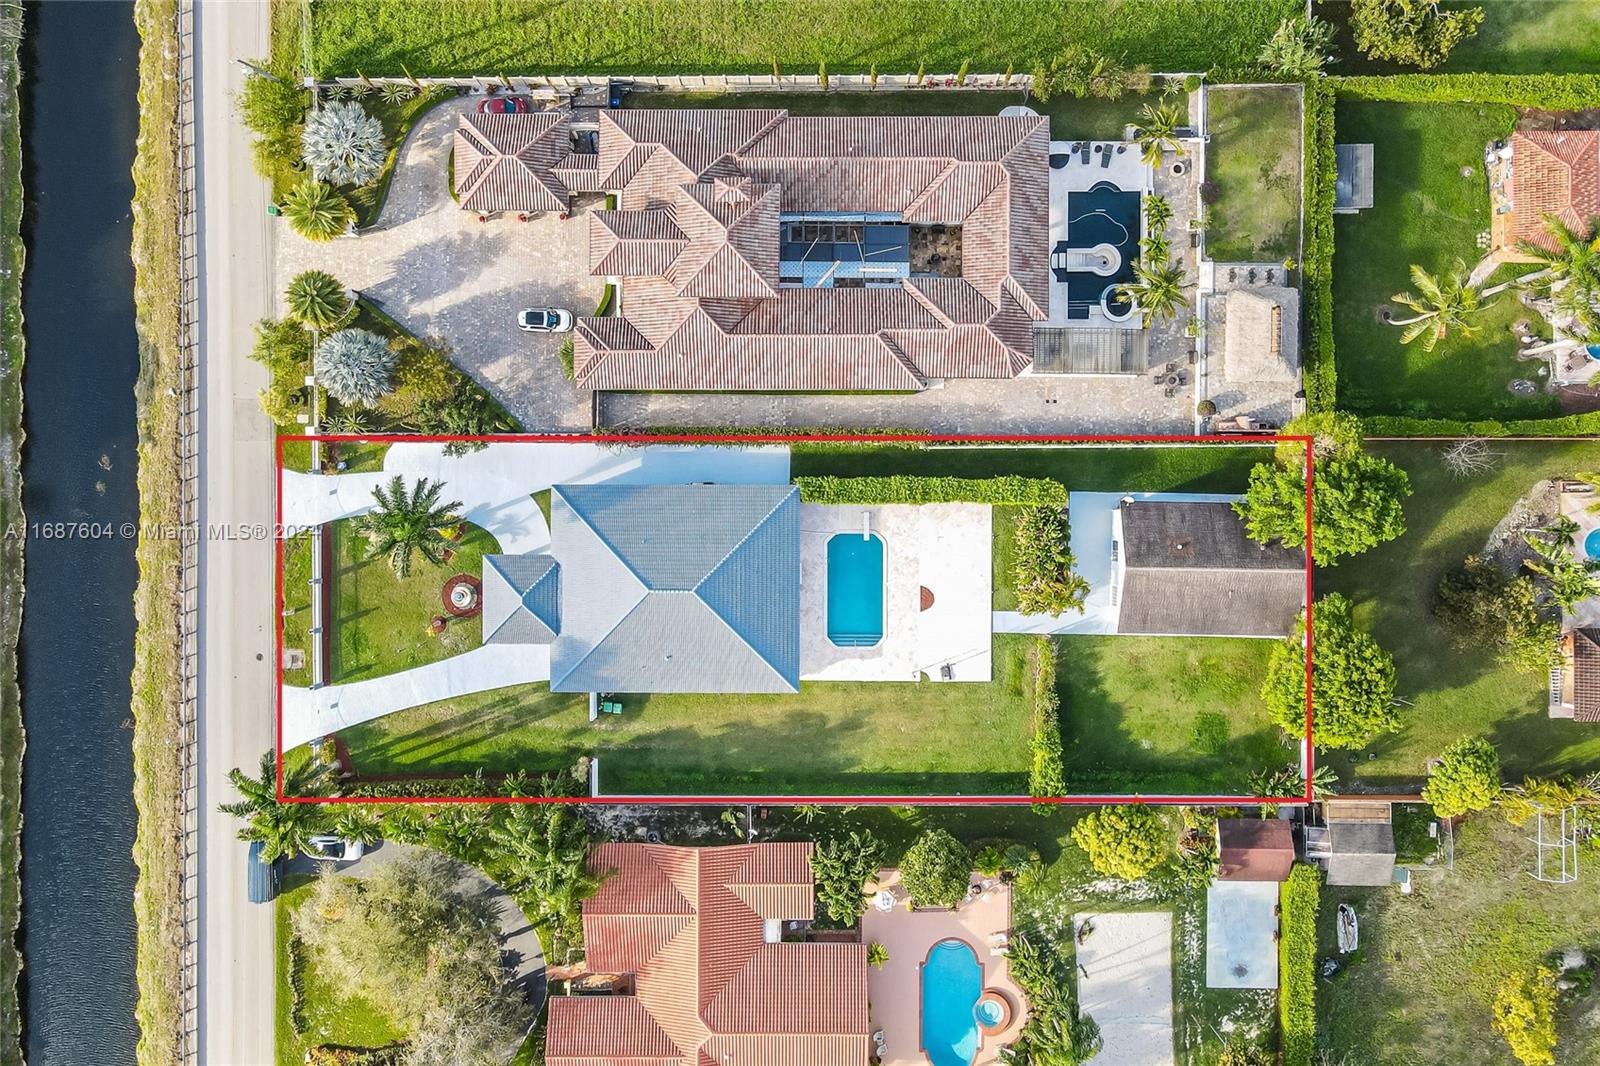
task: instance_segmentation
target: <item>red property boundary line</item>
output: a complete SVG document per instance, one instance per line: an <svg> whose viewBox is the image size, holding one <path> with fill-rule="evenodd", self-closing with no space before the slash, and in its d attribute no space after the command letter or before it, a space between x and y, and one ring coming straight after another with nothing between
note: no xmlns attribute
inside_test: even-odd
<svg viewBox="0 0 1600 1066"><path fill-rule="evenodd" d="M278 436L275 454L274 607L276 789L278 802L379 804L432 803L546 803L683 806L728 805L814 805L1015 806L1038 804L1086 805L1127 804L1223 806L1227 805L1308 804L1314 800L1311 778L1315 768L1312 741L1312 561L1313 437L1300 435L1261 438L1220 435L1066 435L814 434L659 434L521 433L484 436L393 434L342 434ZM455 796L355 797L287 796L283 794L283 477L283 448L288 443L573 443L639 445L666 444L909 444L1054 446L1059 445L1273 446L1292 441L1305 447L1306 537L1306 737L1302 742L1307 784L1303 795L1279 797L1107 794L1040 797L989 794L928 796L882 795L767 796L735 794L554 797L459 797Z"/></svg>

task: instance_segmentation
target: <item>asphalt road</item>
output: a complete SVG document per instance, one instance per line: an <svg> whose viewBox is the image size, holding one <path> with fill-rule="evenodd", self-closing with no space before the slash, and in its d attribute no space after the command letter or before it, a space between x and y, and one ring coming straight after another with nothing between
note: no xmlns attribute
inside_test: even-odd
<svg viewBox="0 0 1600 1066"><path fill-rule="evenodd" d="M237 824L215 808L233 795L225 774L235 765L250 770L273 743L272 543L267 537L212 538L201 537L199 1014L201 1062L211 1066L264 1066L274 1061L274 909L246 902L246 846L236 839ZM252 323L272 312L270 221L264 212L270 191L253 170L246 132L234 119L232 97L244 80L235 60L263 58L268 51L268 6L253 0L197 4L196 103L201 252L202 463L201 528L270 529L274 517L271 427L259 408L256 393L268 383L265 370L248 360Z"/></svg>

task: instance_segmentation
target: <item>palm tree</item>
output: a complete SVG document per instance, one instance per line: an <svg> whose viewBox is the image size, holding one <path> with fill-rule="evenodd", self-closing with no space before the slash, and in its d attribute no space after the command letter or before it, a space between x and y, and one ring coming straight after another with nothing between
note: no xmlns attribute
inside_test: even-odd
<svg viewBox="0 0 1600 1066"><path fill-rule="evenodd" d="M1589 559L1579 560L1574 556L1570 538L1577 527L1570 519L1564 519L1563 523L1549 529L1524 532L1524 539L1539 557L1523 562L1527 571L1547 579L1549 596L1564 610L1570 611L1581 601L1600 594L1600 561Z"/></svg>
<svg viewBox="0 0 1600 1066"><path fill-rule="evenodd" d="M331 832L343 840L357 842L366 847L374 846L382 837L382 827L379 817L371 811L360 807L351 807L343 810L332 823Z"/></svg>
<svg viewBox="0 0 1600 1066"><path fill-rule="evenodd" d="M500 881L535 919L548 924L554 939L549 946L551 957L561 961L564 955L581 949L581 908L583 901L594 895L610 873L594 870L588 863L590 836L584 821L563 804L517 804L504 820L489 827L488 836L497 857ZM546 797L560 794L548 780L542 791Z"/></svg>
<svg viewBox="0 0 1600 1066"><path fill-rule="evenodd" d="M1147 232L1152 234L1166 229L1173 216L1173 210L1170 201L1165 197L1154 195L1148 195L1143 198L1143 203L1146 227Z"/></svg>
<svg viewBox="0 0 1600 1066"><path fill-rule="evenodd" d="M1592 292L1600 288L1600 231L1591 226L1591 233L1586 236L1579 235L1563 220L1553 214L1544 214L1543 222L1556 247L1552 249L1531 241L1518 241L1518 250L1528 258L1543 265L1542 269L1518 279L1526 283L1531 281L1548 288L1553 282L1569 280Z"/></svg>
<svg viewBox="0 0 1600 1066"><path fill-rule="evenodd" d="M1140 121L1135 131L1135 139L1141 148L1143 162L1150 167L1159 167L1166 151L1171 151L1180 156L1186 154L1176 132L1185 119L1175 103L1163 102L1158 104L1145 103L1140 109Z"/></svg>
<svg viewBox="0 0 1600 1066"><path fill-rule="evenodd" d="M332 103L311 113L306 119L301 137L304 160L316 179L339 185L363 186L373 181L382 173L387 154L382 122L367 113L361 104L352 101Z"/></svg>
<svg viewBox="0 0 1600 1066"><path fill-rule="evenodd" d="M1183 293L1185 274L1181 264L1170 261L1154 266L1147 265L1142 259L1134 263L1135 282L1117 287L1119 295L1133 302L1142 312L1144 325L1148 327L1155 317L1172 318L1188 303Z"/></svg>
<svg viewBox="0 0 1600 1066"><path fill-rule="evenodd" d="M440 529L450 523L452 513L461 507L460 501L439 504L443 483L420 477L409 493L401 476L396 474L387 487L375 486L372 492L378 506L354 519L356 530L369 538L368 558L386 555L396 576L402 578L409 577L413 555L419 553L432 564L441 566L447 542Z"/></svg>
<svg viewBox="0 0 1600 1066"><path fill-rule="evenodd" d="M1480 329L1468 321L1485 307L1482 291L1468 280L1464 264L1458 260L1450 274L1441 279L1414 263L1409 270L1416 295L1409 291L1396 294L1390 299L1417 312L1414 317L1390 321L1391 325L1404 327L1401 342L1407 344L1419 337L1424 337L1424 350L1432 352L1438 343L1453 331L1469 337Z"/></svg>
<svg viewBox="0 0 1600 1066"><path fill-rule="evenodd" d="M352 306L342 284L330 274L320 270L308 270L300 273L289 283L285 293L285 301L290 315L307 328L319 331L328 331L344 320Z"/></svg>
<svg viewBox="0 0 1600 1066"><path fill-rule="evenodd" d="M229 772L229 779L242 797L239 801L219 805L220 812L248 820L238 833L239 840L262 843L261 859L269 864L280 857L292 859L311 850L309 838L326 827L325 809L321 804L279 801L276 758L273 750L262 754L257 778L250 778L236 767ZM293 764L285 762L282 795L303 797L311 792L322 772L313 764Z"/></svg>
<svg viewBox="0 0 1600 1066"><path fill-rule="evenodd" d="M318 382L342 405L369 407L393 390L394 369L398 356L384 337L365 329L346 328L329 335L317 345L313 358L313 369Z"/></svg>
<svg viewBox="0 0 1600 1066"><path fill-rule="evenodd" d="M344 233L353 217L349 202L333 187L313 179L309 179L285 196L282 210L294 231L308 240L322 242L333 240Z"/></svg>

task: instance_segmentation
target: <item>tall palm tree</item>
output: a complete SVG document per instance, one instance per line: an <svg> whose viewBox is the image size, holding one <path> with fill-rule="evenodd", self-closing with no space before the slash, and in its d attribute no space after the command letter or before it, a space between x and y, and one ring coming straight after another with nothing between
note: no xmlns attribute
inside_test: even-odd
<svg viewBox="0 0 1600 1066"><path fill-rule="evenodd" d="M278 801L276 753L269 751L262 754L257 777L249 777L236 767L227 775L242 798L235 802L218 805L220 812L247 820L237 835L242 841L263 843L261 859L269 863L280 857L291 859L311 850L309 838L326 827L325 807L316 803ZM312 764L294 765L285 762L282 795L301 796L311 793L322 771Z"/></svg>
<svg viewBox="0 0 1600 1066"><path fill-rule="evenodd" d="M329 273L319 270L308 270L300 273L291 280L285 292L285 301L290 315L308 329L327 331L341 323L348 314L352 305L342 284Z"/></svg>
<svg viewBox="0 0 1600 1066"><path fill-rule="evenodd" d="M324 242L335 239L344 233L353 216L349 202L332 186L310 178L285 196L282 211L292 228L301 236L311 241Z"/></svg>
<svg viewBox="0 0 1600 1066"><path fill-rule="evenodd" d="M1556 245L1555 249L1527 240L1518 241L1518 250L1528 258L1543 265L1542 269L1524 277L1523 281L1537 280L1537 284L1548 288L1552 282L1570 280L1593 292L1600 288L1600 232L1592 223L1588 235L1580 235L1563 220L1551 213L1541 216L1549 235Z"/></svg>
<svg viewBox="0 0 1600 1066"><path fill-rule="evenodd" d="M1143 162L1148 166L1159 167L1166 151L1171 151L1180 156L1186 154L1176 133L1185 119L1176 104L1169 102L1162 102L1158 104L1145 103L1140 110L1140 119L1135 131L1135 138L1141 149Z"/></svg>
<svg viewBox="0 0 1600 1066"><path fill-rule="evenodd" d="M444 483L422 478L408 491L401 475L395 475L387 487L375 486L372 492L378 506L354 520L356 530L369 538L368 558L386 555L396 576L403 579L409 576L414 554L419 553L433 565L442 565L446 540L441 531L451 520L451 515L461 507L461 501L439 502Z"/></svg>
<svg viewBox="0 0 1600 1066"><path fill-rule="evenodd" d="M1412 264L1410 274L1416 293L1408 291L1395 294L1391 300L1416 312L1414 317L1390 321L1391 325L1404 327L1401 342L1407 344L1419 337L1424 337L1424 350L1432 352L1438 343L1452 332L1467 336L1477 333L1480 327L1471 324L1470 319L1486 307L1481 289L1469 281L1463 264L1458 260L1450 273L1442 278L1432 274L1419 265Z"/></svg>
<svg viewBox="0 0 1600 1066"><path fill-rule="evenodd" d="M1165 197L1154 195L1148 195L1143 198L1144 213L1147 232L1154 233L1165 230L1173 216L1173 209L1170 201Z"/></svg>
<svg viewBox="0 0 1600 1066"><path fill-rule="evenodd" d="M1183 293L1185 276L1182 264L1170 261L1149 266L1142 259L1134 263L1135 281L1118 287L1118 293L1135 304L1142 313L1144 325L1148 327L1156 317L1171 319L1188 303Z"/></svg>

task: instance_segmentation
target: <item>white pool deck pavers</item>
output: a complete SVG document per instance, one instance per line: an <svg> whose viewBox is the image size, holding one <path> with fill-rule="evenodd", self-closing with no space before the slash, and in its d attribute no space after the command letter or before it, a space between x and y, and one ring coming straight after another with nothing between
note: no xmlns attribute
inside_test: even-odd
<svg viewBox="0 0 1600 1066"><path fill-rule="evenodd" d="M1278 987L1277 909L1280 893L1280 883L1272 881L1214 881L1207 890L1206 961L1207 986L1213 988L1250 989L1272 989Z"/></svg>
<svg viewBox="0 0 1600 1066"><path fill-rule="evenodd" d="M801 511L801 678L807 681L941 681L946 666L956 682L989 682L992 678L992 634L990 629L992 534L992 508L987 505L949 504L856 506L803 504ZM869 647L840 647L829 640L827 614L827 545L834 536L861 536L865 528L884 543L884 625L882 641ZM921 588L933 594L933 604L921 610Z"/></svg>
<svg viewBox="0 0 1600 1066"><path fill-rule="evenodd" d="M1072 918L1075 934L1087 919L1092 930L1077 946L1079 1009L1097 1023L1105 1045L1094 1061L1121 1066L1174 1066L1172 983L1173 924L1170 912L1138 912L1130 913L1078 913Z"/></svg>
<svg viewBox="0 0 1600 1066"><path fill-rule="evenodd" d="M1089 582L1090 590L1083 612L1068 611L1057 617L1046 614L1025 614L1014 611L993 612L992 624L994 633L1013 633L1067 635L1113 635L1117 633L1118 609L1112 602L1113 562L1111 556L1112 518L1122 500L1178 502L1232 502L1240 497L1230 494L1151 492L1071 492L1069 496L1070 547L1076 561L1076 571Z"/></svg>

